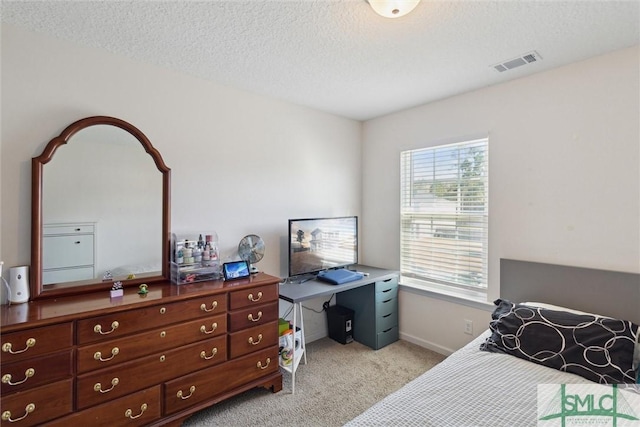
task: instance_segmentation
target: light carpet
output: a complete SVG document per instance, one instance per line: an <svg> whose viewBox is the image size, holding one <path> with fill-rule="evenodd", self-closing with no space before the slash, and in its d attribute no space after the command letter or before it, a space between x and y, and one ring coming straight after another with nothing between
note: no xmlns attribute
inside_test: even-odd
<svg viewBox="0 0 640 427"><path fill-rule="evenodd" d="M341 426L386 396L442 361L444 356L403 340L398 341L376 351L356 342L343 345L326 337L307 345L307 365L301 363L296 373L295 395L291 393L291 374L283 372L283 391L274 394L263 388L253 389L197 413L188 419L183 425L191 427L212 426L289 426L294 427Z"/></svg>

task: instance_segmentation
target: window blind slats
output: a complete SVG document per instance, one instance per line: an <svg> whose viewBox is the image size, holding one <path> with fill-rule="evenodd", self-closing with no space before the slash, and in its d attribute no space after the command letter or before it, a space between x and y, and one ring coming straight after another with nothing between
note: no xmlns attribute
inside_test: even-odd
<svg viewBox="0 0 640 427"><path fill-rule="evenodd" d="M468 142L401 152L401 271L403 275L460 287L487 288L488 218L488 139L482 139Z"/></svg>

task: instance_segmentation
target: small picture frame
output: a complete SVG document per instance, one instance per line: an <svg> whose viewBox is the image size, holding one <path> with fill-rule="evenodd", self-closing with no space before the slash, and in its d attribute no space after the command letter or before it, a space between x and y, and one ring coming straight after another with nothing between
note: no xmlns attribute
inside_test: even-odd
<svg viewBox="0 0 640 427"><path fill-rule="evenodd" d="M234 262L223 263L223 275L225 280L233 280L238 279L245 278L250 276L250 272L248 264L246 261L234 261Z"/></svg>

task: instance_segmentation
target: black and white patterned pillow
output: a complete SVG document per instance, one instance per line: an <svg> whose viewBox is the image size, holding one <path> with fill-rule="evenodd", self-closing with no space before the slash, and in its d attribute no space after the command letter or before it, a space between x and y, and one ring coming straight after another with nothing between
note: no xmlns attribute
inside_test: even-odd
<svg viewBox="0 0 640 427"><path fill-rule="evenodd" d="M493 303L497 306L493 313L490 327L492 334L481 346L481 350L510 354L529 361L560 370L576 374L595 382L604 384L623 383L636 383L637 373L633 367L635 342L638 340L639 326L631 322L588 314L579 314L518 304L505 300L498 299Z"/></svg>

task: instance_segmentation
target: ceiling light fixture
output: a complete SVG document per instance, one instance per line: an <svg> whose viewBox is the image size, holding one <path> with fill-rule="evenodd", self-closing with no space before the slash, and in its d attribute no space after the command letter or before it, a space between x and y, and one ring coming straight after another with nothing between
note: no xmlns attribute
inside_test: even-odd
<svg viewBox="0 0 640 427"><path fill-rule="evenodd" d="M420 0L366 0L375 12L384 17L391 18L397 18L405 15L412 11L416 7Z"/></svg>

